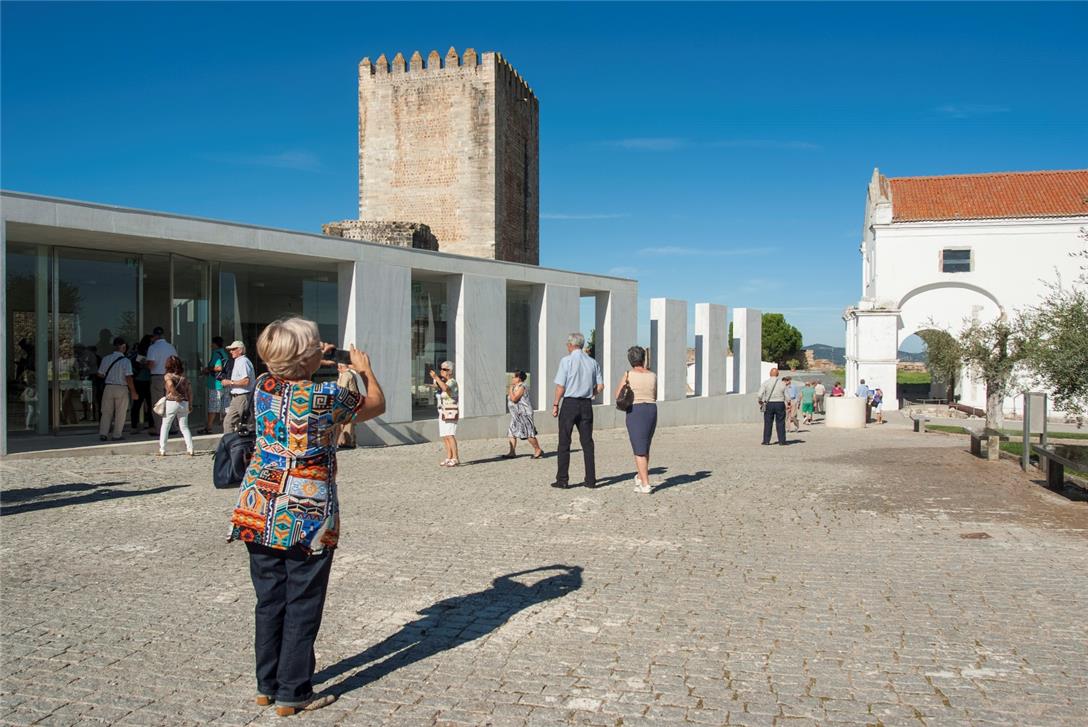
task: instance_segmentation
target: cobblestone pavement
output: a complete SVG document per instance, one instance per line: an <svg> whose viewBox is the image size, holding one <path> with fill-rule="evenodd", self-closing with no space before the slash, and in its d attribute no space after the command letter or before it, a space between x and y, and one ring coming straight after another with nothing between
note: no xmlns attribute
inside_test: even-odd
<svg viewBox="0 0 1088 727"><path fill-rule="evenodd" d="M1065 501L1033 484L1010 462L986 463L968 456L963 437L912 434L896 424L853 433L812 428L792 447L760 447L755 426L669 428L658 432L653 462L659 485L649 497L632 492L633 466L623 431L598 434L598 467L606 487L561 491L549 488L556 460L495 460L505 445L498 441L464 443L462 455L473 464L447 472L435 445L352 451L341 455L343 529L318 646L318 680L341 698L325 710L290 719L313 724L467 724L949 725L1088 724L1088 504ZM0 721L6 724L269 724L279 722L273 710L254 707L251 645L253 596L242 545L224 543L233 492L212 490L208 455L196 457L93 457L5 462L2 467L2 671Z"/></svg>

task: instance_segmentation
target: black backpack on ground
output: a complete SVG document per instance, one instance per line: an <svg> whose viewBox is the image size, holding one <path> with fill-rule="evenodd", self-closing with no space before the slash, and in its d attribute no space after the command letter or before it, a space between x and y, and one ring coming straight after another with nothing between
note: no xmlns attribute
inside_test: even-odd
<svg viewBox="0 0 1088 727"><path fill-rule="evenodd" d="M255 435L249 434L225 433L221 439L215 453L213 463L213 485L217 488L226 488L237 487L243 480L255 447Z"/></svg>

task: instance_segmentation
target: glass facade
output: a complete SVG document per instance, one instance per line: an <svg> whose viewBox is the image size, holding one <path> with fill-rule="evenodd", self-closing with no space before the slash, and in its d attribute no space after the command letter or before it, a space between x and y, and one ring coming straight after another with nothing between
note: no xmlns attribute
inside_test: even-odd
<svg viewBox="0 0 1088 727"><path fill-rule="evenodd" d="M507 353L506 357L507 385L511 383L513 371L524 371L527 375L526 383L532 388L533 365L531 361L531 337L536 328L531 321L531 307L530 303L531 287L527 285L507 284L507 333L506 337Z"/></svg>
<svg viewBox="0 0 1088 727"><path fill-rule="evenodd" d="M448 311L447 284L443 281L413 279L411 285L411 383L413 418L424 418L435 416L436 406L435 393L428 370L439 368L441 362L449 359L451 348L448 342Z"/></svg>
<svg viewBox="0 0 1088 727"><path fill-rule="evenodd" d="M243 340L260 372L255 349L256 336L268 322L285 315L301 315L317 322L324 341L338 340L337 284L335 272L265 266L219 264L178 255L147 253L143 254L26 244L10 239L6 244L6 276L7 384L5 412L10 435L89 431L99 420L102 388L95 374L102 357L113 350L112 338L122 336L133 350L141 335L161 325L181 357L194 388L193 427L202 426L206 409L205 384L199 372L209 357L212 335Z"/></svg>

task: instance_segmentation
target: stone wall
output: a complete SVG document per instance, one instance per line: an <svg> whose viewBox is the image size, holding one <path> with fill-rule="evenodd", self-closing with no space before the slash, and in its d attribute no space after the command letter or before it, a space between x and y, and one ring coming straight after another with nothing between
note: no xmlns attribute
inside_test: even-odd
<svg viewBox="0 0 1088 727"><path fill-rule="evenodd" d="M404 220L424 223L434 232L444 252L536 264L539 256L538 159L538 103L530 88L499 54L488 52L479 56L470 48L460 58L452 47L443 59L435 50L425 59L416 51L408 61L398 52L390 63L383 54L374 62L364 58L359 67L359 218L368 221Z"/></svg>
<svg viewBox="0 0 1088 727"><path fill-rule="evenodd" d="M322 233L328 236L379 243L401 247L438 251L439 247L437 239L428 226L420 223L393 221L346 220L322 225Z"/></svg>

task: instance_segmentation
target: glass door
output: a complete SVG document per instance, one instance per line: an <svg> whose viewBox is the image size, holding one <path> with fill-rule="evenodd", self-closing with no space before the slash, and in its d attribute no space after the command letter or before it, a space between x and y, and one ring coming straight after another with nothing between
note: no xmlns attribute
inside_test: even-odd
<svg viewBox="0 0 1088 727"><path fill-rule="evenodd" d="M102 358L114 350L112 342L118 335L130 343L138 339L139 281L139 256L84 249L56 248L52 309L57 313L52 319L53 383L52 415L54 427L61 429L92 426L100 419L101 381L95 376Z"/></svg>
<svg viewBox="0 0 1088 727"><path fill-rule="evenodd" d="M209 285L210 271L208 263L177 255L171 255L171 340L185 366L185 373L191 384L193 392L193 408L189 426L195 431L204 426L207 411L206 376L200 374L210 355L210 314Z"/></svg>

